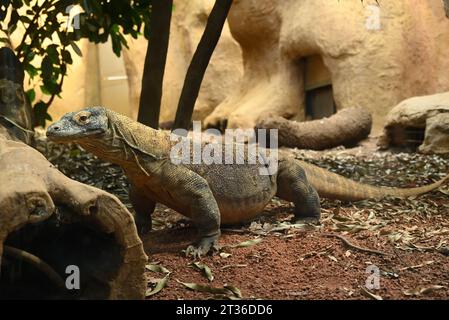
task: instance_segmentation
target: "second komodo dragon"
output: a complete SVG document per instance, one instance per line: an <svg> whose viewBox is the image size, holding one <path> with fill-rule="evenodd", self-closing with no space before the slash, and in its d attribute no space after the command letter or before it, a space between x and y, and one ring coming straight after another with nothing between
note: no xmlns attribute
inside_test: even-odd
<svg viewBox="0 0 449 320"><path fill-rule="evenodd" d="M267 203L275 196L295 203L295 220L318 220L320 216L320 204L318 195L329 198L351 201L389 196L404 197L421 194L439 187L447 178L426 186L406 189L370 186L358 183L318 167L293 158L280 155L278 161L278 169L273 175L260 175L261 164L174 164L169 155L175 142L171 141L169 132L152 129L124 116L102 107L90 107L78 112L68 113L48 128L46 136L53 141L62 143L75 142L90 152L107 161L121 165L131 184L130 199L136 213L136 222L140 235L151 230L151 215L157 202L161 203L192 219L198 230L200 239L195 245L188 248L189 254L200 255L206 254L220 237L220 224L235 224L252 219L263 210Z"/></svg>

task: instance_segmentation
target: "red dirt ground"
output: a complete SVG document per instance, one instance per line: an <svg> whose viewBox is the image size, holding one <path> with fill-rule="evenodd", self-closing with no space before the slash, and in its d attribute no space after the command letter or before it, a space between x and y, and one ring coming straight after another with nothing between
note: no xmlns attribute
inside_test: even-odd
<svg viewBox="0 0 449 320"><path fill-rule="evenodd" d="M195 230L189 226L183 227L178 224L172 228L155 231L144 238L145 247L151 262L157 262L171 271L167 286L160 292L149 298L154 299L204 299L214 297L209 293L191 291L176 281L204 284L215 287L234 285L240 289L244 298L253 299L373 299L363 291L368 275L366 268L373 263L381 269L380 290L368 290L384 299L449 299L449 257L437 252L404 251L396 249L390 244L366 231L361 232L356 235L344 235L349 241L359 246L383 251L389 255L384 257L347 248L340 239L323 237L322 231L293 231L287 239L284 234L264 236L262 242L251 247L237 248L226 248L222 250L232 255L226 259L217 254L202 258L201 261L210 267L215 277L214 282L209 282L201 272L189 266L190 260L182 252L195 238ZM224 231L220 241L221 246L237 244L255 237L243 227L239 229L243 234ZM173 216L173 221L180 216L170 210L162 209L156 212L155 216ZM286 219L290 215L278 212L272 219ZM424 264L428 261L435 261L431 264L406 270L400 269ZM148 278L162 278L159 274L148 271ZM281 211L270 205L267 209L267 213ZM283 209L287 212L291 211L290 204L283 203ZM449 226L449 216L442 222ZM429 291L418 295L420 289ZM435 290L429 289L433 286L437 286ZM417 295L411 295L415 290Z"/></svg>

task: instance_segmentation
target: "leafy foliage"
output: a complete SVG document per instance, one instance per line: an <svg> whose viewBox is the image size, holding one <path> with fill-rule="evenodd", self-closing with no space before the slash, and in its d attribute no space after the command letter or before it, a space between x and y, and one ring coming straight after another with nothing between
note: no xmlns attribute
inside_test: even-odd
<svg viewBox="0 0 449 320"><path fill-rule="evenodd" d="M67 72L67 66L73 63L71 48L77 55L82 56L81 51L76 42L84 38L95 43L104 43L111 39L112 47L115 54L119 57L123 46L128 47L124 36L130 34L134 39L143 34L147 39L149 35L149 24L151 4L151 0L104 0L100 1L78 0L0 0L0 6L0 41L12 47L11 36L16 33L22 36L20 42L14 49L31 81L38 84L43 95L50 96L47 101L40 100L35 103L36 94L35 89L30 89L27 93L30 102L34 104L35 124L44 126L46 120L52 120L48 114L48 109L55 97L60 95L63 82ZM82 12L75 16L74 28L68 28L69 12L71 6L77 6ZM20 34L18 25L21 25L25 31Z"/></svg>

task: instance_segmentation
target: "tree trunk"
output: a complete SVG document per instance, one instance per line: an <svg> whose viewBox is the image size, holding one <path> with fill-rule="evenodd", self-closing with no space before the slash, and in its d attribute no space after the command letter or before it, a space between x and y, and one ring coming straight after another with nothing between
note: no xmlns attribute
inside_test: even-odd
<svg viewBox="0 0 449 320"><path fill-rule="evenodd" d="M157 129L159 120L162 93L163 79L169 42L170 24L173 4L173 0L154 0L151 9L150 33L145 60L139 106L138 119L139 122Z"/></svg>
<svg viewBox="0 0 449 320"><path fill-rule="evenodd" d="M218 42L229 11L233 1L231 0L216 0L213 8L210 14L202 37L194 54L186 75L179 102L174 124L172 130L179 128L184 129L189 129L195 103L198 96L203 78L211 57Z"/></svg>

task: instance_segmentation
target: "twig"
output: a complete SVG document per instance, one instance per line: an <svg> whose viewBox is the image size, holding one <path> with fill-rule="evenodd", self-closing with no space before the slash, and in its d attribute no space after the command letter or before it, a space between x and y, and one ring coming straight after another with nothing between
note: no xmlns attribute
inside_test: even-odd
<svg viewBox="0 0 449 320"><path fill-rule="evenodd" d="M322 235L326 237L332 237L340 239L344 244L353 249L364 252L380 255L388 255L387 253L380 251L372 249L366 248L361 247L356 245L352 243L341 235L332 233L323 233Z"/></svg>
<svg viewBox="0 0 449 320"><path fill-rule="evenodd" d="M223 228L221 228L222 233L223 232L232 233L246 233L247 231L248 230L239 229Z"/></svg>
<svg viewBox="0 0 449 320"><path fill-rule="evenodd" d="M15 258L24 260L35 267L43 273L57 286L61 288L65 288L65 282L59 274L48 264L38 257L30 253L23 250L4 245L3 250L4 248L4 254Z"/></svg>

